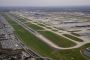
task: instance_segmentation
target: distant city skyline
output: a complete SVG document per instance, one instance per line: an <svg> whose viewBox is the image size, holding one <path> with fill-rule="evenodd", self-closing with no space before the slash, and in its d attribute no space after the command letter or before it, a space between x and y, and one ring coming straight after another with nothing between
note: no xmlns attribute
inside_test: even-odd
<svg viewBox="0 0 90 60"><path fill-rule="evenodd" d="M90 6L90 0L0 0L0 6L12 6L10 7L15 6L31 6L34 7L32 6L37 7L52 6Z"/></svg>

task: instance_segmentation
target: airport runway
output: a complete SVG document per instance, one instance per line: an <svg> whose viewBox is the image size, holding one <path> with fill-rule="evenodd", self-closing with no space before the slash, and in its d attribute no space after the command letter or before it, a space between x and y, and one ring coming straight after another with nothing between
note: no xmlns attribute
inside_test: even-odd
<svg viewBox="0 0 90 60"><path fill-rule="evenodd" d="M40 34L36 31L27 26L26 24L18 20L16 20L18 19L10 15L8 15L12 20L16 22L28 31L37 37L42 41L49 45L50 46L56 49L60 49L58 50L63 49L63 50L67 49L71 49L78 48L88 43L89 42L83 42L83 43L75 41L71 39L70 40L77 43L77 45L74 45L76 46L66 48L60 47L46 38ZM60 35L64 37L66 36ZM68 39L70 38L65 37ZM50 31L51 31L51 30L50 29ZM52 32L53 32L53 31L52 30Z"/></svg>

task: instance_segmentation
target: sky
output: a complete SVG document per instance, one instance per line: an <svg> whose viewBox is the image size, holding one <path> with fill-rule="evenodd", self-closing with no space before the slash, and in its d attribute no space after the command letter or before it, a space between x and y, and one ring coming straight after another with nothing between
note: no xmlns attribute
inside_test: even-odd
<svg viewBox="0 0 90 60"><path fill-rule="evenodd" d="M45 6L90 6L90 0L0 0L0 6L36 6L34 7L38 6L42 6L40 7Z"/></svg>

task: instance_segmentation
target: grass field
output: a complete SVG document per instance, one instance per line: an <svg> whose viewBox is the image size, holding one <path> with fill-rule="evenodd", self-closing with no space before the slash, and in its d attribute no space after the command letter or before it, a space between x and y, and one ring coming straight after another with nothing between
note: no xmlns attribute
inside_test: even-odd
<svg viewBox="0 0 90 60"><path fill-rule="evenodd" d="M81 40L81 39L71 35L67 34L62 34L65 36L71 39L81 42L83 42L83 40Z"/></svg>
<svg viewBox="0 0 90 60"><path fill-rule="evenodd" d="M46 27L44 24L37 23L38 25Z"/></svg>
<svg viewBox="0 0 90 60"><path fill-rule="evenodd" d="M69 40L63 37L59 36L58 35L53 33L49 31L39 31L41 34L53 42L62 47L70 47L76 45L76 44ZM29 22L30 23L26 23L28 26L35 30L45 30L43 28Z"/></svg>
<svg viewBox="0 0 90 60"><path fill-rule="evenodd" d="M39 31L39 33L40 33L47 38L61 47L70 47L76 45L75 43L63 37L53 33L54 32L46 31Z"/></svg>
<svg viewBox="0 0 90 60"><path fill-rule="evenodd" d="M33 50L44 56L46 56L52 58L54 60L90 60L85 57L86 56L81 55L80 51L81 49L81 51L87 47L89 47L90 45L90 44L88 44L82 47L77 49L65 50L55 50L51 48L47 45L41 41L33 35L27 31L22 27L13 21L8 17L5 15L2 16L6 16L5 17L9 23L13 26L16 31L15 31L18 35L19 36L21 37L23 42L29 47Z"/></svg>
<svg viewBox="0 0 90 60"><path fill-rule="evenodd" d="M70 33L76 36L81 36L79 34L75 33Z"/></svg>
<svg viewBox="0 0 90 60"><path fill-rule="evenodd" d="M44 28L43 28L31 23L31 22L25 24L27 25L31 28L35 30L44 30Z"/></svg>
<svg viewBox="0 0 90 60"><path fill-rule="evenodd" d="M43 24L37 23L39 25L45 27L49 29L53 29L52 28Z"/></svg>

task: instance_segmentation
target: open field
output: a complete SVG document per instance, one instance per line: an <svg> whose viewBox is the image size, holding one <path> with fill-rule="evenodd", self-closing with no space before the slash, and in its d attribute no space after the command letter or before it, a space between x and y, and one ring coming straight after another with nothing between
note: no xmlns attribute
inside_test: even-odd
<svg viewBox="0 0 90 60"><path fill-rule="evenodd" d="M38 23L38 25L46 27L45 26L45 25Z"/></svg>
<svg viewBox="0 0 90 60"><path fill-rule="evenodd" d="M40 33L44 36L50 40L54 43L61 47L71 47L77 44L75 44L75 43L65 38L53 33L54 32L46 31L37 31ZM43 28L29 22L30 23L26 23L29 27L35 30L45 30Z"/></svg>
<svg viewBox="0 0 90 60"><path fill-rule="evenodd" d="M81 39L71 35L67 34L62 34L65 36L71 39L81 42L83 42L83 40L81 40Z"/></svg>
<svg viewBox="0 0 90 60"><path fill-rule="evenodd" d="M45 56L52 58L54 60L88 60L88 58L87 58L83 56L82 56L80 51L81 51L87 47L89 47L90 45L90 44L88 44L84 46L81 47L81 48L69 50L62 50L58 51L60 50L55 50L51 48L40 40L26 30L15 22L10 19L10 18L6 16L5 18L7 19L9 23L13 26L16 31L15 31L18 35L19 36L21 37L23 42L29 47L33 50L42 55Z"/></svg>
<svg viewBox="0 0 90 60"><path fill-rule="evenodd" d="M41 34L47 38L61 47L70 47L76 45L76 44L69 40L63 37L53 33L54 32L46 31L39 31Z"/></svg>
<svg viewBox="0 0 90 60"><path fill-rule="evenodd" d="M31 22L27 23L26 23L29 27L35 30L45 30L43 28L31 23Z"/></svg>
<svg viewBox="0 0 90 60"><path fill-rule="evenodd" d="M70 33L76 36L81 36L79 34L75 33Z"/></svg>

